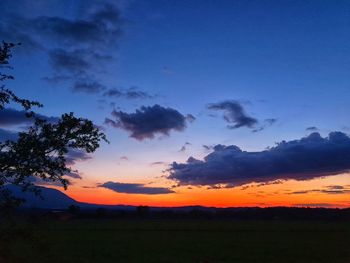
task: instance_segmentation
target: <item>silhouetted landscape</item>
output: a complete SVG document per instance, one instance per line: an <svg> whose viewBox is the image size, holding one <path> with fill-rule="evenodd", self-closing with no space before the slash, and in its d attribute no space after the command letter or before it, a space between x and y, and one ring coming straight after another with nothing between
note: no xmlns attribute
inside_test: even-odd
<svg viewBox="0 0 350 263"><path fill-rule="evenodd" d="M350 0L87 0L0 0L0 263L130 262L179 263L350 263L350 107L350 49Z"/></svg>
<svg viewBox="0 0 350 263"><path fill-rule="evenodd" d="M110 219L127 218L168 219L236 219L241 220L245 219L250 220L307 220L350 221L350 208L342 209L337 208L307 207L269 207L265 208L257 207L234 207L222 208L199 206L165 207L134 206L120 205L104 205L78 202L55 189L40 187L41 192L41 196L34 195L31 193L22 192L18 187L13 186L9 186L9 188L15 196L26 200L17 212L25 217L39 219L45 217L59 220L70 219L92 219L97 218Z"/></svg>
<svg viewBox="0 0 350 263"><path fill-rule="evenodd" d="M13 215L17 223L8 236L6 231L2 232L1 248L3 262L97 262L107 262L123 260L130 262L180 262L217 262L233 262L237 259L241 262L347 262L350 255L347 245L350 235L350 209L275 207L262 208L256 207L243 207L221 208L197 206L173 207L159 207L91 204L78 202L58 190L41 187L42 197L17 191L17 196L27 200ZM339 252L334 258L334 251ZM43 250L43 246L48 248Z"/></svg>

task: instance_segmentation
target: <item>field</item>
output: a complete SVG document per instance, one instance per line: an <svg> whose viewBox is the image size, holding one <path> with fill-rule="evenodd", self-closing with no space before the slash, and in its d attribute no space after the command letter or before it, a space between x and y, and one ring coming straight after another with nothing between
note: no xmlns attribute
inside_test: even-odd
<svg viewBox="0 0 350 263"><path fill-rule="evenodd" d="M221 262L292 263L321 263L350 263L350 222L335 222L257 221L194 220L122 220L74 220L65 222L53 221L36 224L26 225L16 229L7 241L2 240L0 262L61 262L177 262L181 263L190 262Z"/></svg>

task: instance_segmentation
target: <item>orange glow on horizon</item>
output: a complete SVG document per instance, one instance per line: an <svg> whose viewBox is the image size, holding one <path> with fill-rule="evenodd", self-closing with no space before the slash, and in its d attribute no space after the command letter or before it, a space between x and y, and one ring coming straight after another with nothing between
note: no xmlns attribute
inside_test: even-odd
<svg viewBox="0 0 350 263"><path fill-rule="evenodd" d="M309 206L323 206L344 208L350 206L350 193L330 194L314 191L310 191L307 193L301 193L293 194L293 192L300 192L309 190L322 189L327 186L339 184L350 186L350 175L343 175L333 176L307 181L287 181L280 184L274 184L262 186L255 185L251 185L247 188L238 187L223 189L208 189L205 187L191 187L192 189L185 187L179 187L174 189L176 193L155 195L118 193L108 189L98 187L88 188L84 188L78 185L73 185L63 193L80 202L111 205L132 205L165 206L169 207L199 205L203 206L222 207L247 207L258 206L262 207L277 206Z"/></svg>

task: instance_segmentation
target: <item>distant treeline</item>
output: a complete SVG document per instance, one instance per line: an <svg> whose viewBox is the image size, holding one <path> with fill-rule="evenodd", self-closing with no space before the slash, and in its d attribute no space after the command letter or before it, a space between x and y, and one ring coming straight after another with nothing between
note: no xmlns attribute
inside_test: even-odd
<svg viewBox="0 0 350 263"><path fill-rule="evenodd" d="M115 219L130 218L169 219L222 219L245 220L332 220L350 220L350 208L344 209L316 208L277 207L265 208L253 207L255 208L217 208L195 207L169 208L159 208L143 206L121 209L110 209L102 207L94 209L82 209L78 206L74 205L65 210L53 210L31 209L22 210L18 213L27 217L45 219L69 220L74 218L83 219Z"/></svg>

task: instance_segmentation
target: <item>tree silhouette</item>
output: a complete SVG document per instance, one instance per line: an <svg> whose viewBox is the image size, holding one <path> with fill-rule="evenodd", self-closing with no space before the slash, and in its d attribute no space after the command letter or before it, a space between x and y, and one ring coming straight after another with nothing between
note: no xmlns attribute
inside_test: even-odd
<svg viewBox="0 0 350 263"><path fill-rule="evenodd" d="M0 88L0 110L2 110L9 104L17 104L21 106L26 113L26 117L32 120L32 125L24 131L19 132L17 140L7 140L0 143L0 207L8 205L9 198L9 194L6 188L6 184L14 184L20 187L24 191L33 191L38 194L40 193L33 182L33 177L40 178L46 181L59 181L66 190L69 181L64 176L74 171L67 164L67 155L69 151L76 150L88 153L94 152L100 145L101 141L108 142L105 135L89 120L75 117L73 113L64 114L54 122L50 122L32 111L32 107L43 107L39 102L23 99L19 97L12 91L6 88L3 84ZM9 60L12 56L11 51L16 45L15 44L3 42L0 46L0 68L11 68L9 65ZM0 72L0 82L13 79L13 77Z"/></svg>

